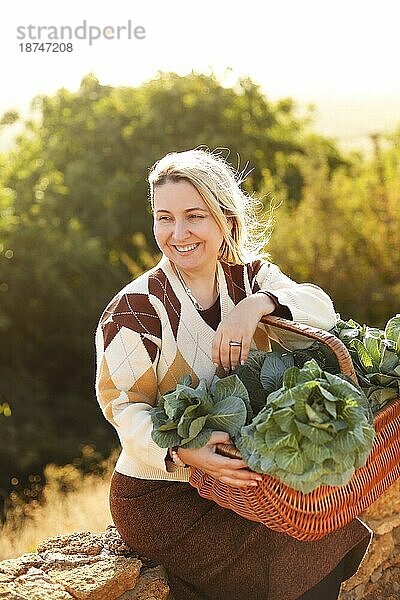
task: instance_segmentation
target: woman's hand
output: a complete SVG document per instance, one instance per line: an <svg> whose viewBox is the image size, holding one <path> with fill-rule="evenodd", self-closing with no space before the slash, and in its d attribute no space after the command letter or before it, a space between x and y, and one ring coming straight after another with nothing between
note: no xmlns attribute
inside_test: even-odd
<svg viewBox="0 0 400 600"><path fill-rule="evenodd" d="M262 476L248 469L243 460L224 457L216 453L217 444L227 444L232 443L228 434L224 432L215 431L206 445L197 449L187 449L180 447L177 452L180 459L187 464L198 468L214 477L216 479L233 487L257 486L257 482L262 480Z"/></svg>
<svg viewBox="0 0 400 600"><path fill-rule="evenodd" d="M257 326L262 316L273 312L275 308L275 304L271 298L267 295L262 293L256 293L240 301L221 322L218 327L215 334L212 346L212 359L215 366L222 365L226 372L245 362L249 354L251 341ZM240 342L240 345L230 345L230 341Z"/></svg>

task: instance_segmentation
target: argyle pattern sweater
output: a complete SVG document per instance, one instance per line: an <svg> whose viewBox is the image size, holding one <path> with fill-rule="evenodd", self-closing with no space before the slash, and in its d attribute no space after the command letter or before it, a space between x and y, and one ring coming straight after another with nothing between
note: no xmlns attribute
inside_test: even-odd
<svg viewBox="0 0 400 600"><path fill-rule="evenodd" d="M115 468L118 472L129 476L148 479L169 479L187 482L190 469L166 466L167 450L157 446L151 437L152 425L149 409L157 404L160 395L173 390L183 374L191 374L194 386L202 377L210 381L215 373L211 350L215 332L203 319L187 295L168 258L164 256L158 265L124 287L111 301L102 314L96 332L96 353L97 357L96 388L97 398L104 415L117 431L122 449ZM218 262L217 271L220 294L221 320L244 298L260 290L271 291L281 304L289 307L294 321L328 330L335 325L335 312L329 296L314 284L296 284L273 264L257 260L246 265L233 266ZM269 350L269 338L273 339L289 350L307 347L311 342L302 336L259 324L253 338L253 348Z"/></svg>

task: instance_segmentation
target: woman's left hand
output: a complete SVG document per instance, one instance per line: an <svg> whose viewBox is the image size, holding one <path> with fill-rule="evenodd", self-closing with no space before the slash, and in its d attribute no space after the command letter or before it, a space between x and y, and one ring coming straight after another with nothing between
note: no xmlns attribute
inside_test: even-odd
<svg viewBox="0 0 400 600"><path fill-rule="evenodd" d="M251 342L257 326L262 316L273 312L275 308L274 302L268 295L260 293L255 293L239 302L221 322L218 327L215 334L212 346L212 359L215 366L222 365L226 372L245 362L249 354ZM240 342L240 345L230 345L231 341Z"/></svg>

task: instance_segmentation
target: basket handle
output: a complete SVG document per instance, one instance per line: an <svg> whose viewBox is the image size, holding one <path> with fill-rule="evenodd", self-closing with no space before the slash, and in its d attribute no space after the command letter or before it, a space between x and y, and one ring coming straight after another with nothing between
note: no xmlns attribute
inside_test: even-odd
<svg viewBox="0 0 400 600"><path fill-rule="evenodd" d="M350 377L356 383L358 383L357 377L353 365L350 355L346 347L341 340L331 333L324 330L284 319L284 318L270 315L266 315L261 318L261 322L267 325L280 328L290 332L297 333L326 344L334 353L339 365L340 372ZM240 452L232 445L228 444L218 444L216 448L217 453L232 458L241 458Z"/></svg>
<svg viewBox="0 0 400 600"><path fill-rule="evenodd" d="M340 372L350 377L356 384L358 381L349 352L343 342L333 334L327 331L314 327L287 320L283 318L269 315L266 315L261 318L262 323L306 336L326 344L334 353L338 361Z"/></svg>

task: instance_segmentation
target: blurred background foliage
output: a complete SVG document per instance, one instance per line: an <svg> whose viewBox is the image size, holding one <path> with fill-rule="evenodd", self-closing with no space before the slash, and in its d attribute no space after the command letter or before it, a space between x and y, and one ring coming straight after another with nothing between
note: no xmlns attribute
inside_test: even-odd
<svg viewBox="0 0 400 600"><path fill-rule="evenodd" d="M5 498L13 485L28 497L34 495L26 481L50 462L64 464L79 456L83 448L94 447L103 458L119 443L115 433L101 415L94 397L94 332L100 313L110 298L129 280L155 264L159 254L153 240L146 179L149 167L166 152L186 150L200 145L221 149L235 168L251 170L243 187L263 200L266 212L271 202L280 207L275 210L275 230L268 247L273 261L295 280L315 282L332 296L340 316L379 326L399 310L400 300L400 129L391 136L371 137L371 155L343 154L333 141L312 130L312 114L300 115L295 102L289 98L272 103L251 79L241 79L231 88L222 86L214 75L192 73L186 76L160 72L157 77L135 88L102 86L92 74L85 77L76 93L62 88L53 96L39 96L32 101L32 117L25 122L13 148L0 154L0 404L9 408L0 416L1 438L0 496ZM15 111L8 111L0 121L0 127L8 127L19 121Z"/></svg>

